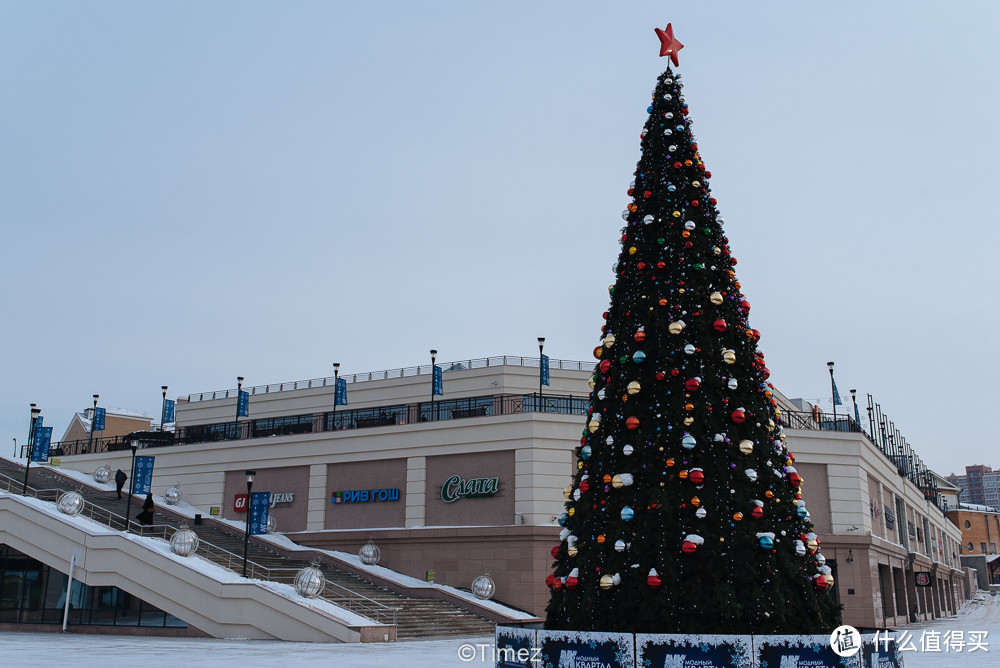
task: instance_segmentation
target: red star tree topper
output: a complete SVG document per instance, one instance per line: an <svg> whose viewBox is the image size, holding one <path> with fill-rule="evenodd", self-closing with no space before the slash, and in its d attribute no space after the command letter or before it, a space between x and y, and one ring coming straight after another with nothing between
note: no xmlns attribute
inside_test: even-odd
<svg viewBox="0 0 1000 668"><path fill-rule="evenodd" d="M665 31L656 27L655 31L661 43L660 56L669 56L675 67L679 65L677 54L685 46L674 37L672 29L672 24L667 24Z"/></svg>

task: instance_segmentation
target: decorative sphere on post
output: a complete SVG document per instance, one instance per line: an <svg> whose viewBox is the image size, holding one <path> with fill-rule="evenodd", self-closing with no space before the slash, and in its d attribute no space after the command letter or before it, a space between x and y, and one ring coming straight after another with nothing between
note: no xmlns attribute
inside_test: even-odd
<svg viewBox="0 0 1000 668"><path fill-rule="evenodd" d="M187 523L182 523L179 530L174 533L170 540L170 545L171 551L179 556L185 557L193 555L198 549L200 542L198 535L188 527Z"/></svg>
<svg viewBox="0 0 1000 668"><path fill-rule="evenodd" d="M82 495L76 491L70 491L62 494L57 501L57 509L61 512L70 516L74 516L80 513L83 509L85 501Z"/></svg>
<svg viewBox="0 0 1000 668"><path fill-rule="evenodd" d="M488 573L478 577L473 581L471 589L472 593L479 599L486 600L491 599L495 593L495 583Z"/></svg>
<svg viewBox="0 0 1000 668"><path fill-rule="evenodd" d="M311 565L300 570L295 576L294 585L297 593L302 596L308 598L313 598L322 594L325 586L325 577L319 567L319 560L314 560Z"/></svg>
<svg viewBox="0 0 1000 668"><path fill-rule="evenodd" d="M164 500L167 505L173 506L179 504L183 496L179 484L175 484L164 493Z"/></svg>
<svg viewBox="0 0 1000 668"><path fill-rule="evenodd" d="M370 539L360 550L359 553L362 563L366 565L375 565L380 561L381 555L381 549Z"/></svg>
<svg viewBox="0 0 1000 668"><path fill-rule="evenodd" d="M103 465L94 472L93 477L94 481L99 484L104 484L108 483L111 477L111 472L108 465Z"/></svg>

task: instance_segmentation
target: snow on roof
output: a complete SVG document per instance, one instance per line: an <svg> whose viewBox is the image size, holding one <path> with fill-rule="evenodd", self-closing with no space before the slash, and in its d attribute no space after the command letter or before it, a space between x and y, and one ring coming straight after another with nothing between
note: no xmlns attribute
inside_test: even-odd
<svg viewBox="0 0 1000 668"><path fill-rule="evenodd" d="M976 511L981 512L1000 512L997 508L992 507L983 505L966 503L960 503L959 505L960 509Z"/></svg>

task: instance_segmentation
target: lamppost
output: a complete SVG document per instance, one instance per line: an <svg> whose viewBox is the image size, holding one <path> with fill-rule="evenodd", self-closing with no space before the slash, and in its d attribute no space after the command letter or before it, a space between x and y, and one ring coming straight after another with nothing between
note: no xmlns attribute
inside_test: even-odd
<svg viewBox="0 0 1000 668"><path fill-rule="evenodd" d="M860 423L860 418L856 400L856 395L857 389L849 389L851 396L855 414L856 422ZM860 424L858 424L858 429L861 430Z"/></svg>
<svg viewBox="0 0 1000 668"><path fill-rule="evenodd" d="M91 453L92 447L93 437L95 429L97 413L97 407L99 396L98 394L93 394L93 413L91 417L91 427L88 442L87 453Z"/></svg>
<svg viewBox="0 0 1000 668"><path fill-rule="evenodd" d="M240 376L237 379L238 381L237 400L236 415L234 423L234 440L238 440L239 434L238 422L240 415L240 406L242 390L241 390L244 377Z"/></svg>
<svg viewBox="0 0 1000 668"><path fill-rule="evenodd" d="M833 429L836 430L837 428L836 397L836 393L834 377L834 362L831 361L827 363L831 379L831 393L833 405Z"/></svg>
<svg viewBox="0 0 1000 668"><path fill-rule="evenodd" d="M430 352L432 360L432 379L431 402L431 418L432 420L436 419L435 410L435 392L436 370L436 356L438 351L432 348Z"/></svg>
<svg viewBox="0 0 1000 668"><path fill-rule="evenodd" d="M333 365L335 378L334 389L334 396L332 420L332 430L336 431L336 411L338 402L339 386L339 370L340 362L334 362Z"/></svg>
<svg viewBox="0 0 1000 668"><path fill-rule="evenodd" d="M35 403L30 403L30 418L29 433L27 451L27 458L25 464L25 475L22 493L25 497L28 484L28 477L32 455L35 427L41 411Z"/></svg>
<svg viewBox="0 0 1000 668"><path fill-rule="evenodd" d="M243 566L242 576L246 578L247 570L247 561L248 545L250 532L251 510L251 505L250 501L253 482L256 472L254 471L246 471L247 491L246 514L245 539L244 543Z"/></svg>
<svg viewBox="0 0 1000 668"><path fill-rule="evenodd" d="M162 394L161 418L160 427L161 434L164 430L165 411L166 403L166 398L168 386L166 385L161 386Z"/></svg>
<svg viewBox="0 0 1000 668"><path fill-rule="evenodd" d="M543 411L542 405L543 369L543 349L545 338L543 337L538 337L537 339L539 346L539 402L538 411Z"/></svg>
<svg viewBox="0 0 1000 668"><path fill-rule="evenodd" d="M130 444L131 454L132 452L131 471L129 481L126 515L126 532L128 532L130 528L131 518L130 511L132 499L132 495L134 490L135 460L138 447L138 439L133 439Z"/></svg>

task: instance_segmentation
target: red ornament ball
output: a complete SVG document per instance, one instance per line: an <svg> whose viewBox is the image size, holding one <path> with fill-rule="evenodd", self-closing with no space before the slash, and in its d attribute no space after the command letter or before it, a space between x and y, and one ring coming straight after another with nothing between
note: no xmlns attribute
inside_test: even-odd
<svg viewBox="0 0 1000 668"><path fill-rule="evenodd" d="M650 589L657 590L662 587L662 581L658 576L654 575L647 576L647 584Z"/></svg>
<svg viewBox="0 0 1000 668"><path fill-rule="evenodd" d="M555 581L555 577L554 574L549 574L545 579L545 585L552 589Z"/></svg>
<svg viewBox="0 0 1000 668"><path fill-rule="evenodd" d="M640 424L639 418L633 416L626 419L626 427L631 430L634 430L638 428Z"/></svg>
<svg viewBox="0 0 1000 668"><path fill-rule="evenodd" d="M751 512L751 517L755 519L761 519L763 516L763 506L755 506Z"/></svg>
<svg viewBox="0 0 1000 668"><path fill-rule="evenodd" d="M694 484L699 485L703 483L705 477L702 471L696 470L689 472L688 479Z"/></svg>
<svg viewBox="0 0 1000 668"><path fill-rule="evenodd" d="M681 547L683 552L689 554L693 554L698 549L698 545L691 541L684 541Z"/></svg>
<svg viewBox="0 0 1000 668"><path fill-rule="evenodd" d="M726 331L727 325L724 319L718 319L713 323L713 327L716 331L721 332Z"/></svg>
<svg viewBox="0 0 1000 668"><path fill-rule="evenodd" d="M745 411L740 407L732 412L731 417L733 421L739 424L743 423L745 421L746 417Z"/></svg>
<svg viewBox="0 0 1000 668"><path fill-rule="evenodd" d="M603 353L603 346L596 346L593 351L593 354L595 358L599 359L602 357Z"/></svg>
<svg viewBox="0 0 1000 668"><path fill-rule="evenodd" d="M797 472L793 472L788 475L788 480L791 485L795 487L800 486L802 482L801 478Z"/></svg>
<svg viewBox="0 0 1000 668"><path fill-rule="evenodd" d="M641 342L645 340L646 336L646 335L644 331L637 331L634 336L634 340L637 342Z"/></svg>
<svg viewBox="0 0 1000 668"><path fill-rule="evenodd" d="M602 373L607 373L611 366L611 362L605 358L601 362L599 367Z"/></svg>
<svg viewBox="0 0 1000 668"><path fill-rule="evenodd" d="M697 378L690 378L685 383L685 389L689 392L693 392L699 389L701 380Z"/></svg>
<svg viewBox="0 0 1000 668"><path fill-rule="evenodd" d="M565 586L569 589L575 589L578 584L578 578L570 576L567 576L565 583Z"/></svg>
<svg viewBox="0 0 1000 668"><path fill-rule="evenodd" d="M561 546L557 545L551 549L551 554L554 559L558 557L559 549L560 551L560 547Z"/></svg>

